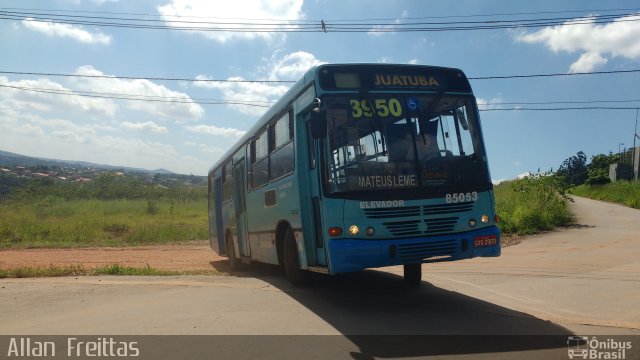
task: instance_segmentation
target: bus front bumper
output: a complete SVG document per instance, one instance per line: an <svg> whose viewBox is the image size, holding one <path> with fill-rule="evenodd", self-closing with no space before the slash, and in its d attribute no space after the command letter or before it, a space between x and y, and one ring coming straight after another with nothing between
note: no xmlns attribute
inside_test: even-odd
<svg viewBox="0 0 640 360"><path fill-rule="evenodd" d="M460 260L475 257L499 257L501 253L499 229L495 226L467 232L434 236L397 239L378 239L374 240L346 238L329 240L329 266L331 274L354 272L370 268L409 264Z"/></svg>

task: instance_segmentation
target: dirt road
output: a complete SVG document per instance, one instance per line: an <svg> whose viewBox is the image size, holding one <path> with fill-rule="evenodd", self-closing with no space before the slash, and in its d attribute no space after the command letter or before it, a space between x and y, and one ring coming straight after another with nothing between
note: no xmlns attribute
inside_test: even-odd
<svg viewBox="0 0 640 360"><path fill-rule="evenodd" d="M472 259L458 262L424 265L425 281L417 290L404 288L399 267L332 278L320 277L312 287L294 288L272 267L260 266L233 276L121 277L79 277L1 280L0 334L349 334L613 334L640 334L640 211L584 199L577 199L573 206L578 223L575 227L531 238L516 246L505 248L501 257ZM227 262L217 259L200 243L202 260L196 261L209 270ZM191 256L176 249L169 257L192 261ZM156 266L146 254L134 260Z"/></svg>
<svg viewBox="0 0 640 360"><path fill-rule="evenodd" d="M119 248L52 249L0 250L0 269L7 269L23 267L44 267L53 266L60 267L82 265L85 269L118 264L122 266L142 268L148 265L154 269L182 271L195 271L214 270L212 263L217 263L223 268L222 260L227 258L217 256L208 246L208 242L203 240L179 245L165 245Z"/></svg>

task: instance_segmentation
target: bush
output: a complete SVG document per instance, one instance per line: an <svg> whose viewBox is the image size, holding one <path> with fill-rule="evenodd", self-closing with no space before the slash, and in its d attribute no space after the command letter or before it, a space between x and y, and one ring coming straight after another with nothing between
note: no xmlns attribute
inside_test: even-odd
<svg viewBox="0 0 640 360"><path fill-rule="evenodd" d="M146 209L146 213L149 215L156 215L159 211L159 207L156 200L148 200L147 203Z"/></svg>
<svg viewBox="0 0 640 360"><path fill-rule="evenodd" d="M107 232L111 233L117 236L121 236L128 232L129 232L130 227L126 224L120 223L110 223L104 225L103 229L106 233Z"/></svg>
<svg viewBox="0 0 640 360"><path fill-rule="evenodd" d="M506 234L529 234L552 229L560 225L565 225L571 221L571 216L567 204L570 199L567 194L567 188L561 177L550 174L544 173L527 177L523 179L503 183L495 187L496 209L501 218L499 225L502 232Z"/></svg>
<svg viewBox="0 0 640 360"><path fill-rule="evenodd" d="M640 182L620 181L616 181L618 182L601 185L584 185L571 189L571 192L576 195L604 201L615 202L633 208L640 209Z"/></svg>

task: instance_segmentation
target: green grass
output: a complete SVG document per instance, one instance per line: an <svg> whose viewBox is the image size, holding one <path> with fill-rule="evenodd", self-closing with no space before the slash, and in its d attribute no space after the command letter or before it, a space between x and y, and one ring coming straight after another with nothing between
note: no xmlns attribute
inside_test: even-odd
<svg viewBox="0 0 640 360"><path fill-rule="evenodd" d="M215 275L219 274L216 270L198 271L172 271L155 269L147 265L143 268L127 267L116 264L101 267L91 268L86 268L80 264L78 265L65 266L33 267L22 267L11 269L0 269L0 278L23 278L46 277L81 276L113 275L134 276L161 276L184 275L191 275L204 274Z"/></svg>
<svg viewBox="0 0 640 360"><path fill-rule="evenodd" d="M572 189L571 188L571 193L576 195L593 199L617 203L633 208L640 209L640 182L618 181L617 182L601 185L581 185Z"/></svg>
<svg viewBox="0 0 640 360"><path fill-rule="evenodd" d="M31 203L8 203L0 204L0 248L62 248L120 246L133 246L182 242L208 238L207 200L182 202L134 200L64 200L48 197Z"/></svg>
<svg viewBox="0 0 640 360"><path fill-rule="evenodd" d="M66 200L57 197L47 196L28 201L0 203L0 248L68 248L91 247L121 247L172 243L208 239L207 199L180 202L168 200ZM569 223L571 218L562 188L554 176L538 176L532 178L503 183L495 187L496 209L501 218L499 226L504 234L529 234L552 229L557 226ZM640 203L637 199L640 192L636 184L624 194L635 193L635 198L625 194L624 198L636 199L636 204ZM73 273L74 269L63 268L56 271ZM111 271L121 271L117 267Z"/></svg>
<svg viewBox="0 0 640 360"><path fill-rule="evenodd" d="M496 204L496 211L502 219L498 225L501 231L506 235L514 234L523 235L551 230L558 226L567 224L571 222L571 216L566 199L562 196L563 191L552 177L540 177L506 182L502 183L494 188Z"/></svg>

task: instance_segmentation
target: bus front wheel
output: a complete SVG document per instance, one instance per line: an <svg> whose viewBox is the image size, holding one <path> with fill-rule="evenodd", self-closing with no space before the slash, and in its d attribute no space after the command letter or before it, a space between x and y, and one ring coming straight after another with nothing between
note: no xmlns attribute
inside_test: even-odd
<svg viewBox="0 0 640 360"><path fill-rule="evenodd" d="M309 274L300 268L300 263L297 248L296 240L291 229L290 228L286 230L284 241L284 266L287 279L294 285L303 285L307 283Z"/></svg>
<svg viewBox="0 0 640 360"><path fill-rule="evenodd" d="M408 264L404 266L404 279L406 283L410 286L417 286L421 284L422 278L422 269L421 264Z"/></svg>

